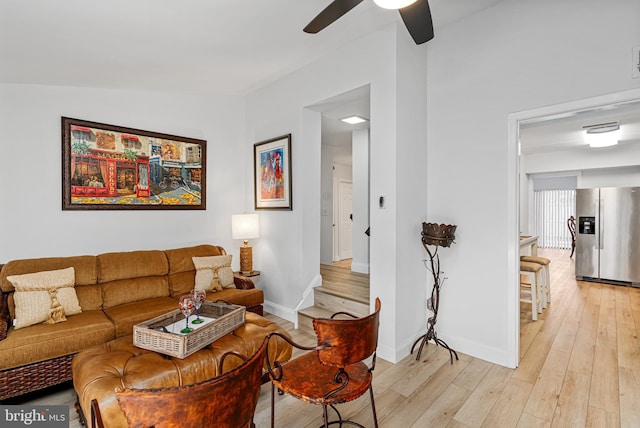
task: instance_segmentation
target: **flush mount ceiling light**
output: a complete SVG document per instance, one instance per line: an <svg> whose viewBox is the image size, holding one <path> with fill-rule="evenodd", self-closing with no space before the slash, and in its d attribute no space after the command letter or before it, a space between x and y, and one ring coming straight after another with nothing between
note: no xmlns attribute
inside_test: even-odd
<svg viewBox="0 0 640 428"><path fill-rule="evenodd" d="M620 137L620 129L619 122L611 122L592 125L584 126L585 132L585 140L592 148L613 146L617 144Z"/></svg>
<svg viewBox="0 0 640 428"><path fill-rule="evenodd" d="M355 115L347 117L346 117L340 120L346 123L354 125L355 124L363 123L368 121L368 119Z"/></svg>
<svg viewBox="0 0 640 428"><path fill-rule="evenodd" d="M379 7L387 9L400 9L408 6L416 2L418 0L373 0Z"/></svg>

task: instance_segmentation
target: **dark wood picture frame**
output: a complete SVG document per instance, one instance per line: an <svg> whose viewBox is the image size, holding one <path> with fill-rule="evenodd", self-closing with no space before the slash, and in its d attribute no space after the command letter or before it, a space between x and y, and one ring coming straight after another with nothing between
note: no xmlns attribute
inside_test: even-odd
<svg viewBox="0 0 640 428"><path fill-rule="evenodd" d="M291 134L287 134L254 144L254 206L256 210L292 210L291 140Z"/></svg>
<svg viewBox="0 0 640 428"><path fill-rule="evenodd" d="M77 119L62 117L62 210L206 210L206 141Z"/></svg>

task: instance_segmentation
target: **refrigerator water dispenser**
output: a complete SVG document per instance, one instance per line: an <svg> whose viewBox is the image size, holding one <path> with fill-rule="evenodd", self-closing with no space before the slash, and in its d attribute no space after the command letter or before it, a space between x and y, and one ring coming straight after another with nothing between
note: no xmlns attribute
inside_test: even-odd
<svg viewBox="0 0 640 428"><path fill-rule="evenodd" d="M595 217L579 217L578 230L579 234L595 234Z"/></svg>

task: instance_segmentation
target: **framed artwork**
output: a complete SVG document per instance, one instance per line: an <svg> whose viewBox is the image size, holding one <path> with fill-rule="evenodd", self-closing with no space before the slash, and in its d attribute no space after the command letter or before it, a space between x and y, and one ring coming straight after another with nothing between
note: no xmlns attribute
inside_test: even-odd
<svg viewBox="0 0 640 428"><path fill-rule="evenodd" d="M254 158L255 210L292 210L291 152L291 134L281 136L254 144Z"/></svg>
<svg viewBox="0 0 640 428"><path fill-rule="evenodd" d="M206 141L75 119L62 117L62 210L206 210Z"/></svg>

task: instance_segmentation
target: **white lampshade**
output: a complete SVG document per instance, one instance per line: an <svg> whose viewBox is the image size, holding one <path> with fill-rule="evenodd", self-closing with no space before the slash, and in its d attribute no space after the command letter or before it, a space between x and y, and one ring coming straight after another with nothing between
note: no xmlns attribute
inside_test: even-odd
<svg viewBox="0 0 640 428"><path fill-rule="evenodd" d="M387 9L400 9L408 6L416 2L418 0L374 0L375 3L380 7Z"/></svg>
<svg viewBox="0 0 640 428"><path fill-rule="evenodd" d="M259 238L259 218L257 214L237 214L232 216L232 239L240 239L245 240Z"/></svg>

